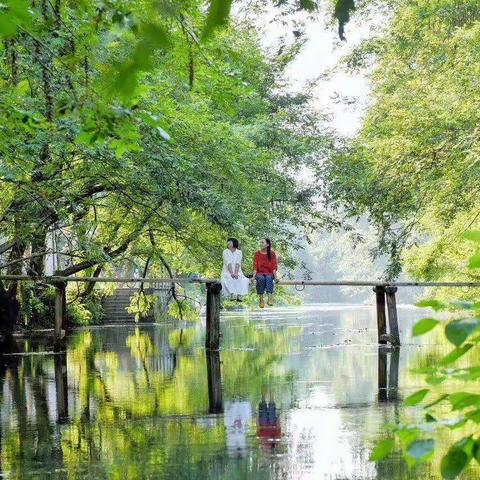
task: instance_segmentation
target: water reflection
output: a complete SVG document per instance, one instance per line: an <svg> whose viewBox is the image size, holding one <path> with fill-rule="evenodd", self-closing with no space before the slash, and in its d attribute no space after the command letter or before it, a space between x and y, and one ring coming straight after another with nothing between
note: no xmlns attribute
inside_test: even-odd
<svg viewBox="0 0 480 480"><path fill-rule="evenodd" d="M398 381L399 371L400 347L388 347L384 345L380 345L378 348L378 399L382 402L398 400ZM387 376L387 365L389 361L390 365Z"/></svg>
<svg viewBox="0 0 480 480"><path fill-rule="evenodd" d="M0 474L17 479L44 478L86 479L95 478L163 478L167 479L242 478L257 479L340 478L391 479L438 478L429 467L419 469L413 478L399 456L376 465L367 461L374 442L383 435L382 426L412 412L403 410L399 400L419 387L420 378L408 372L423 351L435 359L444 347L435 344L420 348L407 336L408 328L421 313L411 310L401 312L404 343L401 349L377 348L374 312L360 307L343 308L323 306L299 309L274 309L250 316L226 315L223 320L223 350L205 355L202 325L181 330L174 325L139 328L104 328L79 331L69 338L67 355L42 355L43 345L32 342L21 347L30 355L3 355L0 360ZM478 471L472 470L466 477L476 478Z"/></svg>
<svg viewBox="0 0 480 480"><path fill-rule="evenodd" d="M229 455L231 456L240 458L245 456L247 452L247 435L250 422L252 418L252 409L249 401L233 401L227 403L225 408L224 421L226 432L226 443Z"/></svg>
<svg viewBox="0 0 480 480"><path fill-rule="evenodd" d="M266 385L262 385L262 396L258 408L257 434L260 444L266 452L273 451L281 438L281 432L280 421L277 413L277 409L272 390L270 390L269 401L266 400L267 389Z"/></svg>
<svg viewBox="0 0 480 480"><path fill-rule="evenodd" d="M68 421L68 390L67 367L67 362L65 353L61 353L54 356L55 380L56 403L57 411L57 421L60 423L64 423Z"/></svg>
<svg viewBox="0 0 480 480"><path fill-rule="evenodd" d="M209 413L219 413L223 412L223 400L222 391L220 357L220 352L209 350L206 351L207 369L208 392L209 400Z"/></svg>

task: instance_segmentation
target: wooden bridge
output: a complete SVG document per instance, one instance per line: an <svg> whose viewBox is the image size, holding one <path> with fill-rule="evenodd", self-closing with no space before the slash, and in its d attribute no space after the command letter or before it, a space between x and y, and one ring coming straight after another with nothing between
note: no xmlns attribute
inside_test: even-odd
<svg viewBox="0 0 480 480"><path fill-rule="evenodd" d="M65 298L66 286L68 282L135 284L157 285L162 284L206 284L206 330L205 349L212 351L218 351L220 347L220 305L221 285L217 279L195 277L197 276L173 278L134 278L52 276L34 277L23 275L1 275L0 280L40 282L56 287L55 308L55 350L60 352L66 331ZM480 288L480 282L393 282L371 281L334 281L280 280L279 285L306 286L341 286L372 287L375 294L378 337L379 344L385 344L389 343L394 347L400 346L400 341L396 300L396 293L400 287L439 287Z"/></svg>

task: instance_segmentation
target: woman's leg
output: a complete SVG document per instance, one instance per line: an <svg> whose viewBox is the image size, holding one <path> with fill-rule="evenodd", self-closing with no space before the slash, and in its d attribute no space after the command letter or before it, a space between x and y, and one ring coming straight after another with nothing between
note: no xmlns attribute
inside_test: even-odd
<svg viewBox="0 0 480 480"><path fill-rule="evenodd" d="M268 305L272 306L273 304L273 289L274 287L273 276L266 276L265 279L266 286L266 290L268 295Z"/></svg>
<svg viewBox="0 0 480 480"><path fill-rule="evenodd" d="M256 278L256 289L257 293L259 296L259 304L260 308L264 308L264 301L263 296L265 291L266 285L265 275L257 275Z"/></svg>

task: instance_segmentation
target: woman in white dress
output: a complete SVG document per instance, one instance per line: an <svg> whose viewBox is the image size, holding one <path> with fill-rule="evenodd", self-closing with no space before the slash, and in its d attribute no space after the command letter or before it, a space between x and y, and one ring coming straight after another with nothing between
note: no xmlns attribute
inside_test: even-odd
<svg viewBox="0 0 480 480"><path fill-rule="evenodd" d="M223 296L228 296L233 300L241 301L243 296L248 295L249 283L249 279L245 277L242 271L242 252L238 248L239 244L237 239L233 238L229 238L227 241L227 249L224 250L223 255L223 267L221 276L222 292Z"/></svg>

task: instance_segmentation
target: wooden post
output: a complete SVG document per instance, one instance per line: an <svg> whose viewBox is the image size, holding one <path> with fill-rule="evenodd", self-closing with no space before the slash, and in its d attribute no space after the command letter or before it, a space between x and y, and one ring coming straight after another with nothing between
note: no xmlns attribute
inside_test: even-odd
<svg viewBox="0 0 480 480"><path fill-rule="evenodd" d="M377 319L378 341L379 344L386 344L387 342L385 337L387 333L386 324L385 296L385 288L382 286L377 286L372 289L376 295L376 307Z"/></svg>
<svg viewBox="0 0 480 480"><path fill-rule="evenodd" d="M60 423L65 423L68 419L68 390L67 367L66 353L61 353L63 354L54 355L55 375L56 394L57 416L57 421Z"/></svg>
<svg viewBox="0 0 480 480"><path fill-rule="evenodd" d="M54 341L54 350L58 352L62 349L63 330L65 325L65 283L57 283L55 286L56 290L55 303L55 318Z"/></svg>
<svg viewBox="0 0 480 480"><path fill-rule="evenodd" d="M391 350L390 361L389 375L388 386L388 400L397 400L398 396L398 387L399 365L399 359L400 349L396 348Z"/></svg>
<svg viewBox="0 0 480 480"><path fill-rule="evenodd" d="M220 345L220 294L222 287L220 283L214 282L207 284L206 320L206 333L205 348L209 350L218 350Z"/></svg>
<svg viewBox="0 0 480 480"><path fill-rule="evenodd" d="M393 286L389 286L385 288L387 305L388 313L389 327L392 345L396 346L400 346L400 338L398 324L398 319L395 294L398 288Z"/></svg>
<svg viewBox="0 0 480 480"><path fill-rule="evenodd" d="M384 348L380 346L378 349L378 401L386 401L388 397L387 396L387 355Z"/></svg>
<svg viewBox="0 0 480 480"><path fill-rule="evenodd" d="M218 350L216 351L207 350L206 352L208 385L209 403L209 413L223 413L222 385L221 380L221 369L220 354Z"/></svg>

